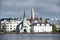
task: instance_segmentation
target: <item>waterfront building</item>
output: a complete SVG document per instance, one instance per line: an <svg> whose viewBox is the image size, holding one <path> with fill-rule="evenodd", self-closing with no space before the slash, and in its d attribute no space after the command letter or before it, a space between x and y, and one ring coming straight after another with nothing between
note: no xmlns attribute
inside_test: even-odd
<svg viewBox="0 0 60 40"><path fill-rule="evenodd" d="M51 26L48 24L36 24L38 25L34 26L34 32L52 32L52 26Z"/></svg>
<svg viewBox="0 0 60 40"><path fill-rule="evenodd" d="M17 29L19 29L19 30L17 30L19 32L22 33L22 32L27 32L27 33L30 33L30 29L32 28L30 27L30 21L26 20L25 10L24 12L23 20L21 21L21 23L18 24L19 26L17 26ZM20 27L19 26L20 26ZM19 27L19 28L18 27Z"/></svg>
<svg viewBox="0 0 60 40"><path fill-rule="evenodd" d="M42 32L52 32L52 30L53 30L51 25L47 23L48 24L42 23L40 24L37 20L33 20L35 21L32 23L33 32L37 33Z"/></svg>
<svg viewBox="0 0 60 40"><path fill-rule="evenodd" d="M21 23L21 20L10 20L9 22L8 20L1 21L1 28L4 28L6 32L10 32L14 30L16 30L18 24ZM30 25L30 22L29 21L24 21L24 25L25 27L23 27L22 29L20 29L22 27L22 25L19 25L20 32L23 32L25 30L25 27L26 27L26 30L27 28L30 28L25 26L26 24L27 26ZM24 29L24 30L23 29ZM28 31L28 30L27 31Z"/></svg>
<svg viewBox="0 0 60 40"><path fill-rule="evenodd" d="M5 21L1 21L1 26L2 28L5 27L6 30L4 30L8 32L11 31L16 30L16 26L22 21L18 20L11 20L7 21L9 20L3 20ZM4 24L5 24L6 25L4 25Z"/></svg>

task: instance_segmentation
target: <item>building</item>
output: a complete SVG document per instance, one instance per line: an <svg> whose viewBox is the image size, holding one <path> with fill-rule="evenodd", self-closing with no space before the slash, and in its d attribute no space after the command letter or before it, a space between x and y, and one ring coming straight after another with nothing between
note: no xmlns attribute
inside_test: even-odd
<svg viewBox="0 0 60 40"><path fill-rule="evenodd" d="M51 25L49 24L40 24L37 20L33 20L35 21L32 23L33 32L37 33L42 32L52 32L52 30L53 30Z"/></svg>
<svg viewBox="0 0 60 40"><path fill-rule="evenodd" d="M56 18L52 18L46 21L49 23L52 24L60 24L60 19Z"/></svg>
<svg viewBox="0 0 60 40"><path fill-rule="evenodd" d="M56 29L57 31L60 30L60 19L58 18L52 18L47 21L49 24L52 24L56 26Z"/></svg>
<svg viewBox="0 0 60 40"><path fill-rule="evenodd" d="M38 25L34 26L34 32L52 32L52 26L51 26L48 24L36 24Z"/></svg>
<svg viewBox="0 0 60 40"><path fill-rule="evenodd" d="M16 30L16 26L22 21L18 20L11 20L7 21L9 20L3 20L5 21L1 21L2 26L1 24L2 29L4 27L5 27L5 31L8 31L6 32ZM4 24L5 24L5 25L4 26Z"/></svg>
<svg viewBox="0 0 60 40"><path fill-rule="evenodd" d="M19 29L17 30L18 32L22 33L22 32L27 32L27 33L30 33L30 29L32 28L30 27L30 21L26 20L26 15L25 15L25 11L24 11L24 16L23 16L23 19L22 22L20 24L18 24L17 29ZM20 27L19 26L20 26ZM19 28L18 28L19 27Z"/></svg>
<svg viewBox="0 0 60 40"><path fill-rule="evenodd" d="M4 29L6 32L10 32L14 30L16 30L16 32L22 33L22 32L27 32L27 33L36 32L38 33L38 32L52 32L52 26L49 24L48 23L44 23L45 21L43 21L43 22L41 20L37 19L34 18L34 11L32 7L32 10L31 10L31 20L28 20L26 19L25 10L24 11L23 19L22 20L3 20L3 21L1 21L1 28L4 28ZM42 22L42 23L41 23Z"/></svg>

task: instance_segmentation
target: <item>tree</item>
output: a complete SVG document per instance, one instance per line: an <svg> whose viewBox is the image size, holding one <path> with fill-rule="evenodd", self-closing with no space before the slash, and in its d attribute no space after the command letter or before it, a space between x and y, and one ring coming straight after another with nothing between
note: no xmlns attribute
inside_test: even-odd
<svg viewBox="0 0 60 40"><path fill-rule="evenodd" d="M0 32L4 32L3 28L0 28Z"/></svg>
<svg viewBox="0 0 60 40"><path fill-rule="evenodd" d="M14 32L16 32L16 30L11 31Z"/></svg>
<svg viewBox="0 0 60 40"><path fill-rule="evenodd" d="M14 19L10 17L9 19L8 17L8 20L12 20Z"/></svg>
<svg viewBox="0 0 60 40"><path fill-rule="evenodd" d="M40 20L42 21L43 20L40 16Z"/></svg>
<svg viewBox="0 0 60 40"><path fill-rule="evenodd" d="M50 24L54 27L52 27L53 29L53 33L55 33L57 29L56 30L56 25L52 24Z"/></svg>
<svg viewBox="0 0 60 40"><path fill-rule="evenodd" d="M45 18L45 23L48 23L49 18L47 18L46 20Z"/></svg>
<svg viewBox="0 0 60 40"><path fill-rule="evenodd" d="M14 20L18 20L18 18L14 18Z"/></svg>

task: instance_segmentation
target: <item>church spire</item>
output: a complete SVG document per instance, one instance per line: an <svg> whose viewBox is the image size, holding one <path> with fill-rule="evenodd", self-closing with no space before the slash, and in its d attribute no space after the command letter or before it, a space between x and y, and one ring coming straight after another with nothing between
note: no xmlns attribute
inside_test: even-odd
<svg viewBox="0 0 60 40"><path fill-rule="evenodd" d="M34 11L32 7L31 9L31 18L33 21L34 17Z"/></svg>
<svg viewBox="0 0 60 40"><path fill-rule="evenodd" d="M26 20L26 16L25 11L24 9L23 20L23 21Z"/></svg>
<svg viewBox="0 0 60 40"><path fill-rule="evenodd" d="M27 17L26 16L25 13L25 9L24 12L23 18Z"/></svg>

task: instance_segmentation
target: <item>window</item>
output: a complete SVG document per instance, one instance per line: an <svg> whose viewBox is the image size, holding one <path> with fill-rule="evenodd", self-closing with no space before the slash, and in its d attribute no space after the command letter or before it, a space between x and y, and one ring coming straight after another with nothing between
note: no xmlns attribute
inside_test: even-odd
<svg viewBox="0 0 60 40"><path fill-rule="evenodd" d="M7 24L9 24L8 22Z"/></svg>
<svg viewBox="0 0 60 40"><path fill-rule="evenodd" d="M8 29L10 28L5 28Z"/></svg>
<svg viewBox="0 0 60 40"><path fill-rule="evenodd" d="M12 28L9 29L12 30Z"/></svg>
<svg viewBox="0 0 60 40"><path fill-rule="evenodd" d="M9 26L12 27L12 25Z"/></svg>
<svg viewBox="0 0 60 40"><path fill-rule="evenodd" d="M9 25L6 25L6 27L9 27Z"/></svg>
<svg viewBox="0 0 60 40"><path fill-rule="evenodd" d="M18 23L17 22L17 24L18 24Z"/></svg>
<svg viewBox="0 0 60 40"><path fill-rule="evenodd" d="M15 28L14 29L15 31Z"/></svg>
<svg viewBox="0 0 60 40"><path fill-rule="evenodd" d="M27 29L27 26L23 26L26 27Z"/></svg>
<svg viewBox="0 0 60 40"><path fill-rule="evenodd" d="M15 25L14 26L15 28Z"/></svg>

